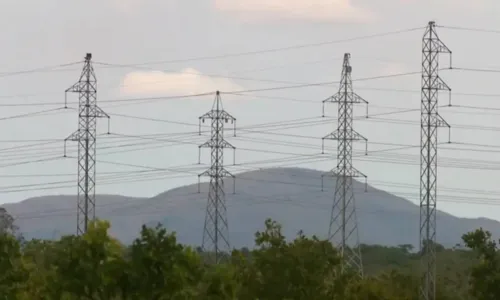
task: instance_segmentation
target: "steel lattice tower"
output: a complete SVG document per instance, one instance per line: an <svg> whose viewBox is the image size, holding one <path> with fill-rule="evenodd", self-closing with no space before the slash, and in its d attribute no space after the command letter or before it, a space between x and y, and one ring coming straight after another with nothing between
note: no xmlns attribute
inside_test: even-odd
<svg viewBox="0 0 500 300"><path fill-rule="evenodd" d="M96 134L97 118L105 117L109 119L109 115L97 106L97 81L91 60L93 55L86 53L83 69L79 81L65 91L79 94L79 113L78 130L65 139L65 142L69 140L78 142L78 181L77 216L77 235L81 235L87 231L89 222L95 219L95 214L96 152Z"/></svg>
<svg viewBox="0 0 500 300"><path fill-rule="evenodd" d="M223 109L222 103L219 91L217 91L215 100L212 109L208 112L200 117L200 135L201 133L201 123L207 119L211 119L211 139L198 147L200 148L211 148L211 167L204 172L198 175L198 179L202 176L206 176L210 177L209 190L203 236L202 247L203 251L212 251L210 257L211 262L218 264L230 251L229 233L226 204L225 200L224 177L233 177L233 191L234 189L235 176L224 168L224 148L230 148L234 150L236 148L224 139L224 124L230 122L235 125L236 119Z"/></svg>
<svg viewBox="0 0 500 300"><path fill-rule="evenodd" d="M336 178L336 182L334 196L334 201L332 209L329 230L329 239L336 244L342 258L342 272L347 268L352 268L363 277L363 271L362 260L359 245L359 241L358 228L354 195L353 188L353 177L366 177L365 175L353 167L352 162L353 141L357 141L361 140L367 142L367 139L362 136L353 129L353 104L364 103L368 104L368 102L353 92L352 81L351 76L352 68L350 64L350 54L346 53L344 56L343 66L339 91L331 97L323 101L323 116L325 103L338 103L338 125L337 130L323 138L323 147L325 139L334 140L338 140L337 157L337 167L323 176L327 175Z"/></svg>
<svg viewBox="0 0 500 300"><path fill-rule="evenodd" d="M421 126L421 139L420 202L420 248L423 272L420 298L426 300L435 300L436 294L436 253L435 249L436 237L437 168L438 132L439 127L450 127L448 123L438 114L438 97L439 91L446 91L451 92L450 88L439 76L439 53L449 53L451 58L451 52L436 34L435 23L430 21L423 37L422 64L422 75Z"/></svg>

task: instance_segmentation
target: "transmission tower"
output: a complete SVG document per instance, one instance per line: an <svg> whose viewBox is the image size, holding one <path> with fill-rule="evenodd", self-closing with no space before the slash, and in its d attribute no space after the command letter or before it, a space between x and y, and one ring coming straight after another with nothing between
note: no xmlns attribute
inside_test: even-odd
<svg viewBox="0 0 500 300"><path fill-rule="evenodd" d="M232 177L234 190L235 176L225 169L223 161L225 148L230 148L234 150L236 148L224 139L224 124L230 122L234 125L234 134L236 129L236 119L223 109L222 103L219 91L217 91L214 103L212 109L200 117L200 135L201 133L201 123L204 123L206 119L211 119L211 139L198 147L201 154L201 148L211 148L211 167L204 172L198 175L198 180L202 176L206 176L210 177L209 190L202 244L203 251L210 251L210 262L219 264L230 251L228 223L225 196L224 177Z"/></svg>
<svg viewBox="0 0 500 300"><path fill-rule="evenodd" d="M436 294L436 219L437 181L437 165L438 131L438 127L446 127L450 128L449 124L438 114L438 97L439 91L448 91L451 95L451 90L447 84L439 77L439 53L450 53L450 69L451 67L451 52L437 35L435 27L435 22L430 21L423 37L422 67L421 133L420 208L420 248L423 272L421 287L420 298L426 300L435 300Z"/></svg>
<svg viewBox="0 0 500 300"><path fill-rule="evenodd" d="M351 268L361 276L363 276L363 270L362 261L359 244L358 228L354 195L353 190L353 177L363 177L366 179L365 175L353 167L352 162L352 155L353 141L363 140L366 144L368 140L353 129L353 108L354 104L364 103L368 104L368 102L353 92L352 81L351 76L352 68L350 64L350 54L346 53L344 56L343 66L339 91L331 97L323 101L323 116L325 103L338 103L338 126L336 130L323 138L323 148L325 139L338 141L337 156L337 165L335 169L323 175L331 176L336 178L333 207L332 207L329 231L329 240L336 243L342 259L342 272L347 268Z"/></svg>
<svg viewBox="0 0 500 300"><path fill-rule="evenodd" d="M97 118L108 117L108 126L110 117L104 111L98 107L96 102L97 88L97 82L91 59L93 54L87 53L85 57L84 65L78 82L77 82L65 91L66 95L70 92L79 94L78 123L78 130L65 139L65 157L66 155L66 141L78 141L78 176L77 215L77 235L81 235L87 231L89 222L95 220L95 215L96 153L96 134ZM67 96L65 105L67 106Z"/></svg>

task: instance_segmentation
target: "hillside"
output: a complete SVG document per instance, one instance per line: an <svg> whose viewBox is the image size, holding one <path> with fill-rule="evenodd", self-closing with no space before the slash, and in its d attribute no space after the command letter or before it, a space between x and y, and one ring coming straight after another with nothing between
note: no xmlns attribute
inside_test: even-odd
<svg viewBox="0 0 500 300"><path fill-rule="evenodd" d="M239 174L236 184L236 194L232 195L232 181L226 181L229 220L232 244L236 247L253 245L254 233L261 228L265 218L272 218L283 225L287 236L294 236L301 228L308 234L327 235L330 215L333 183L325 184L325 191L321 192L321 172L307 169L289 168L278 168ZM140 225L161 222L169 229L177 232L180 243L200 245L205 211L207 184L203 184L199 195L197 191L197 185L184 186L166 192L151 198L134 198L112 195L101 195L97 197L98 209L98 217L112 221L111 234L128 243L137 236ZM404 244L416 244L418 240L419 211L416 205L404 199L368 186L368 192L364 193L364 185L355 181L355 186L361 242L367 244L397 245ZM56 238L64 234L73 234L75 230L75 196L49 196L28 199L19 203L5 205L8 211L18 217L17 224L27 238ZM438 212L438 241L449 248L460 242L461 234L482 227L491 231L495 237L500 235L500 222L486 219L467 219L459 218L443 212Z"/></svg>

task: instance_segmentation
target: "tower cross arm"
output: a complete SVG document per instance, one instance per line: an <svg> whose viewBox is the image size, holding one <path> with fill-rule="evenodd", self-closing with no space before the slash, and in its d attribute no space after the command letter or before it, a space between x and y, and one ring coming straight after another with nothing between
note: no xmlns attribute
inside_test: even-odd
<svg viewBox="0 0 500 300"><path fill-rule="evenodd" d="M435 120L434 120L437 127L444 127L451 128L451 126L447 122L441 115L437 114L435 114L434 117Z"/></svg>
<svg viewBox="0 0 500 300"><path fill-rule="evenodd" d="M337 167L329 171L322 174L321 176L322 178L327 177L338 177L342 176L354 178L367 178L367 176L363 173L355 168L351 166L350 168L346 169L344 169Z"/></svg>
<svg viewBox="0 0 500 300"><path fill-rule="evenodd" d="M324 140L343 140L358 141L360 140L367 141L367 138L366 138L353 129L348 130L348 132L346 133L337 129L333 132L327 135L322 138Z"/></svg>
<svg viewBox="0 0 500 300"><path fill-rule="evenodd" d="M79 141L81 138L82 134L80 130L77 130L74 132L66 138L64 139L65 143L67 141Z"/></svg>
<svg viewBox="0 0 500 300"><path fill-rule="evenodd" d="M339 103L343 98L344 94L342 93L337 93L333 95L322 101L323 104L328 103Z"/></svg>
<svg viewBox="0 0 500 300"><path fill-rule="evenodd" d="M223 149L225 148L236 149L236 147L231 144L224 139L220 140L219 138L218 142L212 139L200 145L199 144L199 148L219 148Z"/></svg>
<svg viewBox="0 0 500 300"><path fill-rule="evenodd" d="M95 106L95 116L98 118L106 118L110 119L110 116L99 107L97 106Z"/></svg>
<svg viewBox="0 0 500 300"><path fill-rule="evenodd" d="M203 122L204 122L205 119L221 119L225 121L226 123L230 121L232 124L237 119L224 110L218 110L220 111L214 110L212 110L199 117L199 120Z"/></svg>
<svg viewBox="0 0 500 300"><path fill-rule="evenodd" d="M235 178L235 176L233 174L223 167L221 167L217 170L213 169L215 168L210 168L203 172L198 175L198 177L216 177L216 176L220 178L229 177Z"/></svg>
<svg viewBox="0 0 500 300"><path fill-rule="evenodd" d="M67 89L66 88L65 93L71 92L73 93L77 93L81 92L85 90L85 82L80 81L78 82L77 82Z"/></svg>
<svg viewBox="0 0 500 300"><path fill-rule="evenodd" d="M324 117L325 115L325 104L330 103L336 103L341 104L339 103L355 104L364 103L368 105L369 103L369 102L357 94L351 91L346 93L346 92L339 91L339 92L328 98L322 101L322 113ZM368 106L366 108L366 114L368 117Z"/></svg>
<svg viewBox="0 0 500 300"><path fill-rule="evenodd" d="M352 93L352 100L353 98L352 102L355 103L362 103L369 104L369 102L362 97L357 94L353 92Z"/></svg>
<svg viewBox="0 0 500 300"><path fill-rule="evenodd" d="M343 102L356 104L363 103L369 104L369 102L357 94L353 92L346 92L348 93L343 92L339 92L321 102L326 103L339 103ZM347 96L347 100L345 99Z"/></svg>
<svg viewBox="0 0 500 300"><path fill-rule="evenodd" d="M234 123L236 120L237 119L230 114L224 110L221 110L219 114L219 118L224 119L226 123L229 122Z"/></svg>
<svg viewBox="0 0 500 300"><path fill-rule="evenodd" d="M451 54L452 52L444 43L443 41L438 38L434 40L433 39L433 43L435 43L435 49L438 53Z"/></svg>
<svg viewBox="0 0 500 300"><path fill-rule="evenodd" d="M436 89L444 91L448 91L451 92L451 88L446 84L439 75L436 78L435 87Z"/></svg>

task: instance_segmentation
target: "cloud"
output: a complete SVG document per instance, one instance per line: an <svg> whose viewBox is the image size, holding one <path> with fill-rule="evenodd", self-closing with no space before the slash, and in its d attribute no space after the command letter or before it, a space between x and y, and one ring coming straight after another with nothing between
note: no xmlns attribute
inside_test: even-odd
<svg viewBox="0 0 500 300"><path fill-rule="evenodd" d="M256 18L271 18L275 20L277 16L284 18L303 19L325 21L363 22L372 21L375 17L374 13L369 11L352 5L350 0L214 0L216 9L227 12L234 13L241 13Z"/></svg>
<svg viewBox="0 0 500 300"><path fill-rule="evenodd" d="M139 72L132 72L127 74L122 81L121 93L128 95L162 95L166 94L179 95L189 95L217 91L215 90L226 91L241 90L243 88L230 80L225 78L211 77L205 76L198 71L192 68L187 68L178 73L167 73L159 71Z"/></svg>
<svg viewBox="0 0 500 300"><path fill-rule="evenodd" d="M407 65L403 63L394 62L390 62L385 64L384 65L380 70L378 73L378 76L386 76L406 73L410 71Z"/></svg>

